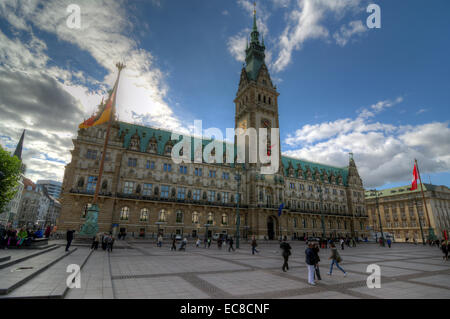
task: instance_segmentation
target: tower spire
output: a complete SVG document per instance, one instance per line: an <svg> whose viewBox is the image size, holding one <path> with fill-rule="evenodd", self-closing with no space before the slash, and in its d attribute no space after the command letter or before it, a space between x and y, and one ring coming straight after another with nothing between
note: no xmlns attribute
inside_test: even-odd
<svg viewBox="0 0 450 319"><path fill-rule="evenodd" d="M24 129L18 144L17 145L14 153L13 156L16 156L20 159L18 160L22 160L22 152L24 139L25 131Z"/></svg>
<svg viewBox="0 0 450 319"><path fill-rule="evenodd" d="M257 32L256 14L256 0L254 3L254 9L253 14L254 12L253 25L253 31L256 31Z"/></svg>

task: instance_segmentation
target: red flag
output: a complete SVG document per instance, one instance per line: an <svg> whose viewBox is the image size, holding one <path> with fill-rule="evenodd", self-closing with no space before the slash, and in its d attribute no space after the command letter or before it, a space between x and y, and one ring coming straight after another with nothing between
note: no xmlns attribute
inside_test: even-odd
<svg viewBox="0 0 450 319"><path fill-rule="evenodd" d="M417 189L417 180L419 177L418 178L418 173L417 169L416 164L414 165L413 174L412 185L410 190L412 191Z"/></svg>

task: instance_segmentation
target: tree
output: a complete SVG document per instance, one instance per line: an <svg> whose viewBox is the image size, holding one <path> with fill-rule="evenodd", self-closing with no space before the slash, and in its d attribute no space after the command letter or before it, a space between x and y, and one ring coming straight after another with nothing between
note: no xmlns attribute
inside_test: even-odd
<svg viewBox="0 0 450 319"><path fill-rule="evenodd" d="M9 152L4 149L0 145L0 214L7 204L12 200L15 195L17 191L16 187L20 179L21 167L21 161L15 156L11 156Z"/></svg>

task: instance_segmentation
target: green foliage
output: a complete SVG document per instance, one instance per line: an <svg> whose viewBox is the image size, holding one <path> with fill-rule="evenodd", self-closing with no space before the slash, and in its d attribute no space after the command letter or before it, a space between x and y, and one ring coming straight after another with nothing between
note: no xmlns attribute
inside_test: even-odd
<svg viewBox="0 0 450 319"><path fill-rule="evenodd" d="M20 179L21 167L21 162L16 156L12 157L11 154L0 146L0 214L5 207L12 199L17 191L16 188Z"/></svg>

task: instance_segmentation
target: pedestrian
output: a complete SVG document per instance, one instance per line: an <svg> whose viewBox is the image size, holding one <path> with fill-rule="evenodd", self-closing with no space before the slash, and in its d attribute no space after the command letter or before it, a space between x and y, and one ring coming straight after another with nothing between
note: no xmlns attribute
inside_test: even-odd
<svg viewBox="0 0 450 319"><path fill-rule="evenodd" d="M283 272L286 272L286 270L289 270L288 261L289 257L291 254L291 249L292 249L289 243L287 243L286 237L282 242L281 241L280 247L282 250L282 254L284 261L282 268Z"/></svg>
<svg viewBox="0 0 450 319"><path fill-rule="evenodd" d="M234 253L235 250L233 246L234 242L232 237L230 237L229 240L229 247L228 252L230 252L230 250L233 250Z"/></svg>
<svg viewBox="0 0 450 319"><path fill-rule="evenodd" d="M388 238L387 241L388 247L391 248L391 243L392 243L390 238Z"/></svg>
<svg viewBox="0 0 450 319"><path fill-rule="evenodd" d="M342 260L342 259L339 254L336 247L335 246L333 242L331 245L331 255L329 259L333 260L332 261L330 266L330 270L328 274L329 275L330 275L331 277L334 264L336 264L337 268L339 269L344 273L344 277L348 276L347 275L347 274L343 268L341 268L339 264Z"/></svg>
<svg viewBox="0 0 450 319"><path fill-rule="evenodd" d="M204 242L204 248L208 247L207 246L208 241L206 236L205 235Z"/></svg>
<svg viewBox="0 0 450 319"><path fill-rule="evenodd" d="M91 250L95 248L96 240L96 236L93 236L91 247Z"/></svg>
<svg viewBox="0 0 450 319"><path fill-rule="evenodd" d="M252 253L254 256L255 252L258 253L260 252L256 249L257 245L256 238L255 236L252 236L252 244L251 242L252 249Z"/></svg>
<svg viewBox="0 0 450 319"><path fill-rule="evenodd" d="M160 236L159 234L157 244L158 247L162 247L163 238L161 234Z"/></svg>
<svg viewBox="0 0 450 319"><path fill-rule="evenodd" d="M105 252L107 248L107 241L106 243L107 234L105 233L103 233L101 241L102 241L102 248Z"/></svg>
<svg viewBox="0 0 450 319"><path fill-rule="evenodd" d="M320 260L319 253L320 250L318 244L313 244L313 249L312 247L314 254L314 268L315 272L314 274L314 278L315 280L316 275L318 280L321 280L319 265Z"/></svg>
<svg viewBox="0 0 450 319"><path fill-rule="evenodd" d="M342 237L340 240L341 249L344 250L344 240Z"/></svg>
<svg viewBox="0 0 450 319"><path fill-rule="evenodd" d="M444 254L443 259L447 261L448 260L449 246L449 242L447 241L442 240L441 247L441 249L443 253Z"/></svg>
<svg viewBox="0 0 450 319"><path fill-rule="evenodd" d="M67 243L65 251L67 252L68 251L73 239L73 236L75 232L75 230L68 230L66 234L66 237Z"/></svg>
<svg viewBox="0 0 450 319"><path fill-rule="evenodd" d="M218 238L217 245L218 245L218 249L221 249L222 245L222 238Z"/></svg>
<svg viewBox="0 0 450 319"><path fill-rule="evenodd" d="M171 251L176 251L176 236L174 236L172 242Z"/></svg>
<svg viewBox="0 0 450 319"><path fill-rule="evenodd" d="M113 248L114 240L114 236L113 238L112 233L110 233L107 237L106 244L107 242L107 248L108 252L112 252Z"/></svg>
<svg viewBox="0 0 450 319"><path fill-rule="evenodd" d="M44 234L45 238L49 238L51 232L51 228L50 225L48 226L47 227Z"/></svg>
<svg viewBox="0 0 450 319"><path fill-rule="evenodd" d="M181 243L181 245L179 249L181 252L181 250L185 251L186 249L187 244L187 240L188 239L184 238Z"/></svg>
<svg viewBox="0 0 450 319"><path fill-rule="evenodd" d="M201 243L201 241L199 237L196 242L196 246L198 249Z"/></svg>
<svg viewBox="0 0 450 319"><path fill-rule="evenodd" d="M313 286L317 285L316 284L314 280L315 268L315 255L313 249L313 243L309 242L311 243L308 243L308 247L305 251L307 268L308 268L308 283Z"/></svg>

